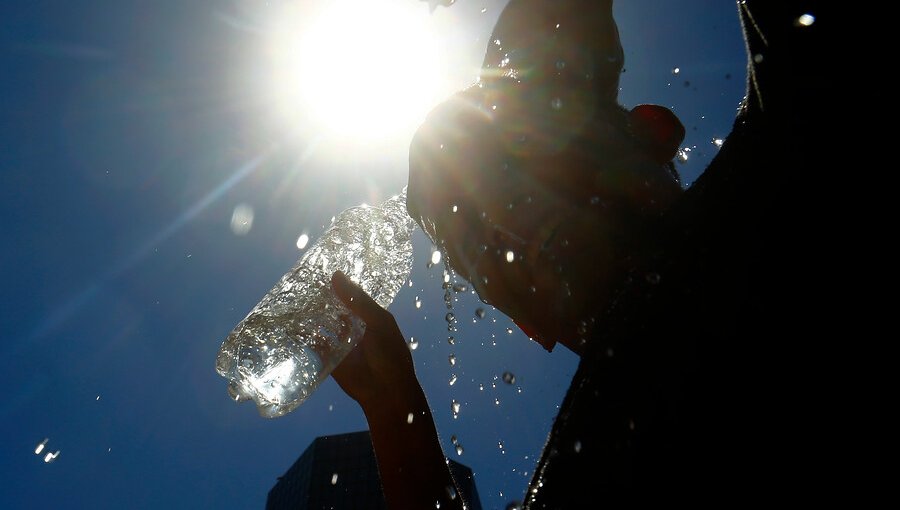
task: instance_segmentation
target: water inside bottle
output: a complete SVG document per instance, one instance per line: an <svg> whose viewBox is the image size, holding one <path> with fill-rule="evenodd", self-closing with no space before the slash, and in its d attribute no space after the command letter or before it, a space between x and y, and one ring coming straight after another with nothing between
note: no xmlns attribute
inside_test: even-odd
<svg viewBox="0 0 900 510"><path fill-rule="evenodd" d="M221 347L217 360L217 371L229 380L229 394L237 401L254 400L261 415L267 417L283 416L293 410L305 400L352 349L364 332L365 325L343 305L331 289L330 277L338 269L359 285L381 306L387 308L409 275L412 262L411 234L416 225L406 213L405 192L386 201L378 207L361 206L348 209L341 213L329 229L259 302L228 336Z"/></svg>

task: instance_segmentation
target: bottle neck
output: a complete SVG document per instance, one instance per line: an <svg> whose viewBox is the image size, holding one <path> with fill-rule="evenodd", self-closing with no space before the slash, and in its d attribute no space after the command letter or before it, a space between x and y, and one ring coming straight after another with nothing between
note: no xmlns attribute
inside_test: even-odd
<svg viewBox="0 0 900 510"><path fill-rule="evenodd" d="M416 224L410 216L407 210L407 188L405 185L400 193L391 197L380 204L379 208L383 210L395 224L402 225L407 232L412 233L416 226Z"/></svg>

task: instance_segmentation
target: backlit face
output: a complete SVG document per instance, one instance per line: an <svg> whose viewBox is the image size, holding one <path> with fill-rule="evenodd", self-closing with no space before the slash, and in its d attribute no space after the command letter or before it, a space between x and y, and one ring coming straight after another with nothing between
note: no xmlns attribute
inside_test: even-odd
<svg viewBox="0 0 900 510"><path fill-rule="evenodd" d="M479 83L433 109L411 143L408 206L411 215L444 251L453 270L473 284L480 297L510 316L523 330L549 350L558 340L578 353L587 324L607 302L627 268L629 251L636 245L645 218L657 215L681 190L669 172L633 137L628 113L616 104L614 93L622 63L617 34L611 51L601 52L604 60L598 64L596 52L581 51L577 32L555 38L544 24L543 35L527 29L528 39L505 49L502 40L492 40L488 55L500 60L486 67Z"/></svg>

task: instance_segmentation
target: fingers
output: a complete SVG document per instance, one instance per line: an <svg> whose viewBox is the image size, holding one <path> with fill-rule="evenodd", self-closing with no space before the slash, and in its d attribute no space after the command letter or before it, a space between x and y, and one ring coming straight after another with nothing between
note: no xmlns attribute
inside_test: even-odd
<svg viewBox="0 0 900 510"><path fill-rule="evenodd" d="M367 324L367 327L384 324L385 316L388 312L381 307L356 284L340 271L336 271L332 276L332 286L336 294L347 307Z"/></svg>

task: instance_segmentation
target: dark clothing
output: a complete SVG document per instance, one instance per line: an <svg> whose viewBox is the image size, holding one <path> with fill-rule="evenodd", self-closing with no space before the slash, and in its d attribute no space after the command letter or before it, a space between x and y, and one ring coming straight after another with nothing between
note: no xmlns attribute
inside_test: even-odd
<svg viewBox="0 0 900 510"><path fill-rule="evenodd" d="M804 28L795 22L802 13L815 12L813 2L746 1L738 4L750 55L748 97L729 137L707 170L661 221L655 260L635 271L614 304L599 317L594 335L565 398L524 501L526 508L584 508L655 501L724 505L746 502L771 502L796 493L816 459L810 446L816 426L809 418L821 391L805 368L816 364L815 352L825 349L808 326L816 323L809 304L816 301L818 276L808 268L824 244L815 229L818 207L811 203L811 183L825 179L819 174L826 124L814 115L822 107L812 95L825 81L821 44L828 28L819 23Z"/></svg>

